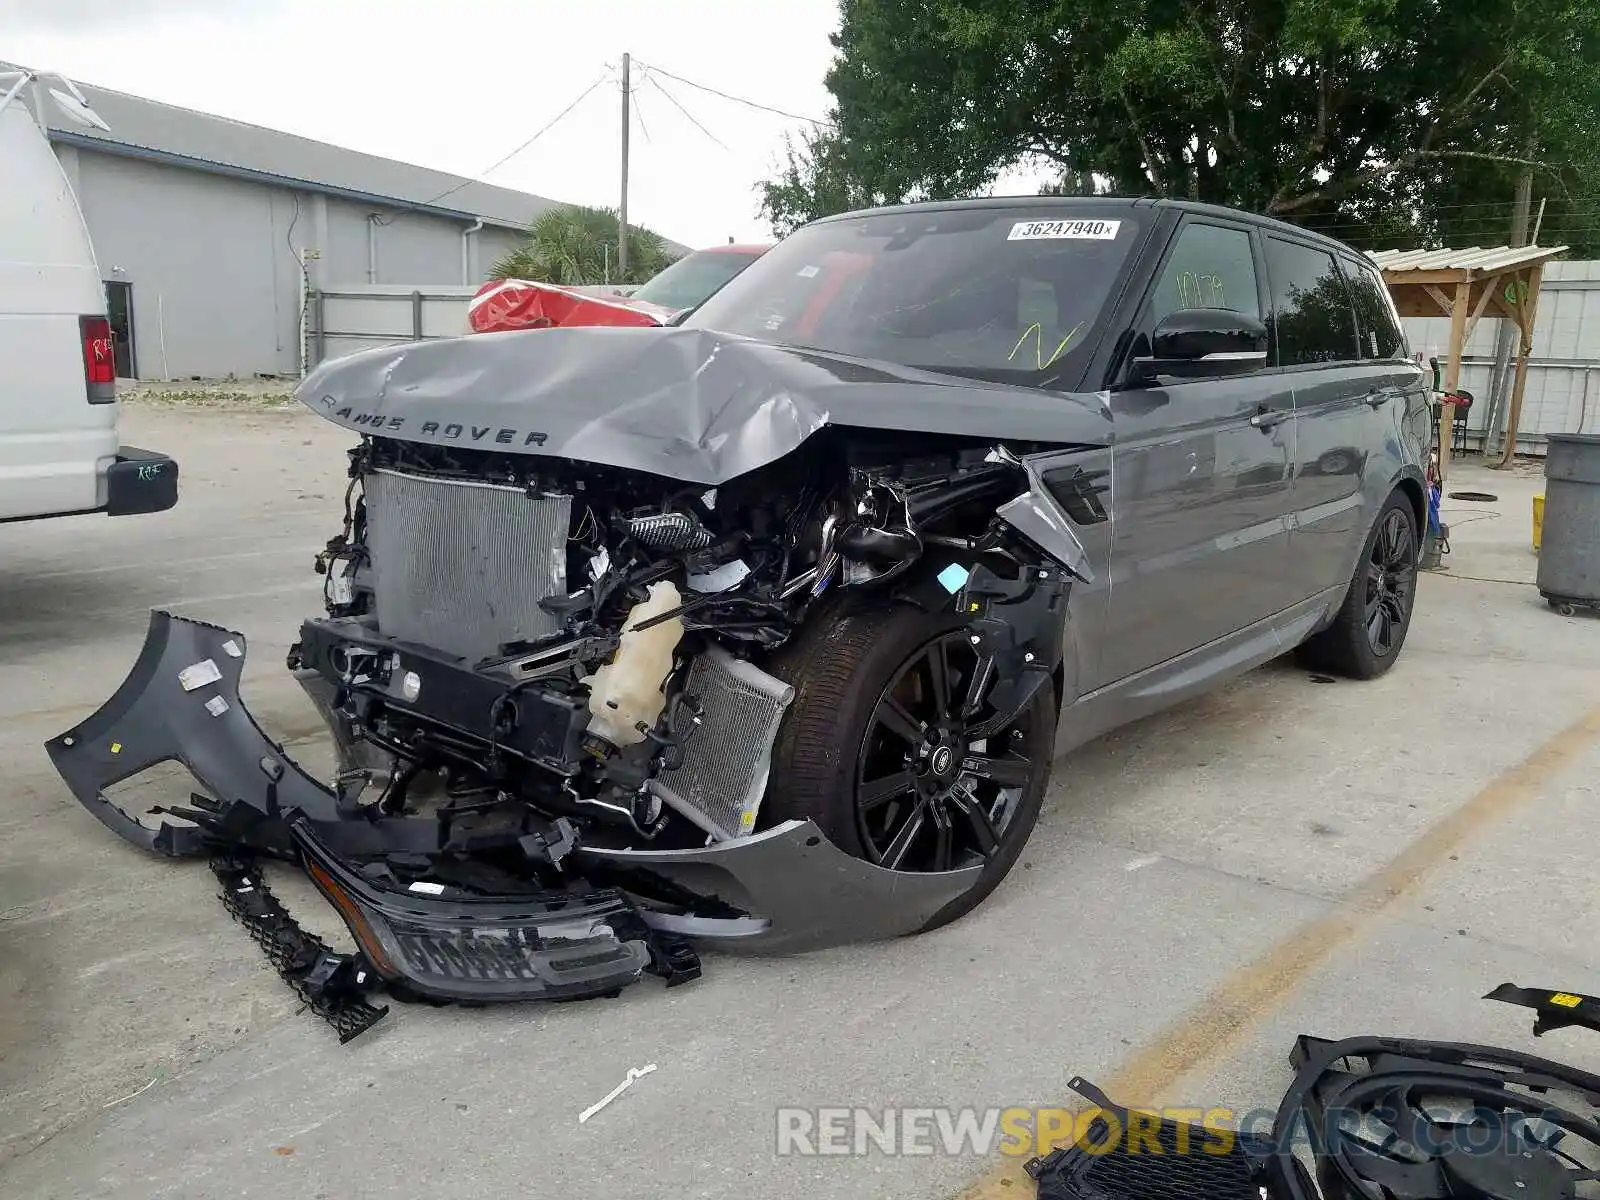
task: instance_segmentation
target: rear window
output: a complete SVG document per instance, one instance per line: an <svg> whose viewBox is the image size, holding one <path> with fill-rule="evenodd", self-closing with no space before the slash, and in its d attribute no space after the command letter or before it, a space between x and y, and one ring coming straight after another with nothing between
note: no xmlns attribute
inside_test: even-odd
<svg viewBox="0 0 1600 1200"><path fill-rule="evenodd" d="M1143 230L1127 211L1067 204L1057 208L995 206L929 211L900 210L811 225L786 238L689 316L685 324L782 344L822 350L919 369L1031 386L1057 386L1081 373L1091 336Z"/></svg>
<svg viewBox="0 0 1600 1200"><path fill-rule="evenodd" d="M1403 333L1395 317L1387 290L1374 268L1346 260L1344 264L1351 279L1351 288L1360 327L1361 350L1363 357L1374 359L1392 359L1405 358L1407 349Z"/></svg>
<svg viewBox="0 0 1600 1200"><path fill-rule="evenodd" d="M1299 243L1268 236L1266 258L1273 299L1273 331L1281 366L1333 363L1358 359L1355 318L1347 285L1331 254Z"/></svg>

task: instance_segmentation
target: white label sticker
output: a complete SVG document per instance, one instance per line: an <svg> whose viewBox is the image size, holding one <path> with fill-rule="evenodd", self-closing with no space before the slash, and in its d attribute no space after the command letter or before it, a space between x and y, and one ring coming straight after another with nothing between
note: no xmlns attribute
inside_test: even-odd
<svg viewBox="0 0 1600 1200"><path fill-rule="evenodd" d="M799 270L798 276L804 278L812 278L819 274L819 268L813 265L809 265Z"/></svg>
<svg viewBox="0 0 1600 1200"><path fill-rule="evenodd" d="M235 640L230 640L223 642L223 650L231 657L237 658L242 656L242 650Z"/></svg>
<svg viewBox="0 0 1600 1200"><path fill-rule="evenodd" d="M205 705L206 710L214 717L219 717L229 710L229 706L226 700L222 696L218 695L209 699Z"/></svg>
<svg viewBox="0 0 1600 1200"><path fill-rule="evenodd" d="M1103 221L1099 220L1040 220L1014 223L1006 240L1072 239L1083 240L1115 240L1120 226L1120 220Z"/></svg>
<svg viewBox="0 0 1600 1200"><path fill-rule="evenodd" d="M196 663L180 671L178 678L185 691L191 691L221 679L221 672L213 660L207 659Z"/></svg>
<svg viewBox="0 0 1600 1200"><path fill-rule="evenodd" d="M445 890L444 885L427 881L415 881L409 885L408 891L432 895L441 895Z"/></svg>
<svg viewBox="0 0 1600 1200"><path fill-rule="evenodd" d="M332 604L337 605L347 605L353 601L353 580L342 574L331 575L329 579L329 597Z"/></svg>

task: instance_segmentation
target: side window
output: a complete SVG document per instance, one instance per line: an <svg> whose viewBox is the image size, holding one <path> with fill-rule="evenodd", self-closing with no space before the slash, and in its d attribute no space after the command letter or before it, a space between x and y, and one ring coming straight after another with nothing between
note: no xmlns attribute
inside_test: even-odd
<svg viewBox="0 0 1600 1200"><path fill-rule="evenodd" d="M1146 325L1147 330L1173 311L1191 308L1216 308L1234 310L1260 319L1260 303L1250 235L1244 230L1191 222L1180 231L1178 239L1153 288Z"/></svg>
<svg viewBox="0 0 1600 1200"><path fill-rule="evenodd" d="M1347 286L1330 253L1268 236L1266 257L1275 317L1272 323L1280 366L1348 361L1359 358L1354 312Z"/></svg>
<svg viewBox="0 0 1600 1200"><path fill-rule="evenodd" d="M1372 267L1347 261L1344 265L1349 276L1360 328L1361 353L1364 358L1393 359L1406 357L1406 345L1403 333L1395 318L1385 286L1378 274Z"/></svg>

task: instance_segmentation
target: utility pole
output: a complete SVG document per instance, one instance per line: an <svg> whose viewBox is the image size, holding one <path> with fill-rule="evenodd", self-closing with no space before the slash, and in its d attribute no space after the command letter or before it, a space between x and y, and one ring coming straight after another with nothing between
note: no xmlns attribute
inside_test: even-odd
<svg viewBox="0 0 1600 1200"><path fill-rule="evenodd" d="M1490 379L1490 393L1484 429L1482 452L1485 457L1491 454L1494 442L1498 441L1510 374L1510 361L1520 334L1509 319L1502 317L1498 327L1495 357ZM1514 248L1527 245L1534 177L1532 166L1524 167L1518 181L1515 194L1510 243ZM1532 149L1524 156L1532 159Z"/></svg>
<svg viewBox="0 0 1600 1200"><path fill-rule="evenodd" d="M625 283L628 269L628 192L630 113L630 74L631 56L627 51L622 54L621 75L622 107L621 146L621 180L619 214L619 242L618 265L619 281Z"/></svg>

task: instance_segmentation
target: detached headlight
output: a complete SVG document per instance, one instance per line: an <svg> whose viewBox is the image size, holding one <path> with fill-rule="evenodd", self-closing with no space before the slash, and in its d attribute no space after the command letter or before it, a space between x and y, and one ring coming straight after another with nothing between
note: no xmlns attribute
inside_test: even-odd
<svg viewBox="0 0 1600 1200"><path fill-rule="evenodd" d="M482 897L460 894L437 883L418 882L405 891L365 878L333 857L303 820L293 828L310 879L340 914L375 970L387 981L399 981L421 996L445 1000L510 1001L533 999L577 999L609 994L638 980L651 961L647 930L634 907L617 891L604 888L581 893L531 892L525 896Z"/></svg>

